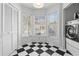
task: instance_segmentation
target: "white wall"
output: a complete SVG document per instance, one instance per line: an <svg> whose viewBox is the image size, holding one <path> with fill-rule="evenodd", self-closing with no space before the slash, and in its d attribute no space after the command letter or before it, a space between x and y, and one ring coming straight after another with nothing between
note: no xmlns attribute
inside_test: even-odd
<svg viewBox="0 0 79 59"><path fill-rule="evenodd" d="M0 2L0 56L2 56L2 4Z"/></svg>
<svg viewBox="0 0 79 59"><path fill-rule="evenodd" d="M28 16L28 20L31 20L29 19L29 16L46 16L46 11L45 10L29 10L29 9L25 9L25 10L23 10L23 12L22 12L22 23L25 23L27 19ZM29 37L29 36L27 36L27 35L24 37L24 36L22 36L22 44L25 44L30 42L47 42L47 40L44 40L46 38L47 39L46 37L43 36L40 39L39 36L31 36ZM23 25L21 26L22 27L22 34L24 29L23 27L28 25ZM26 11L26 12L24 13L24 11ZM24 21L23 19L25 19ZM27 10L27 11L26 10Z"/></svg>
<svg viewBox="0 0 79 59"><path fill-rule="evenodd" d="M28 30L28 23L27 22L28 21L30 15L31 15L31 10L29 8L25 8L21 6L21 36L20 37L21 37L21 45L25 44L26 42L29 42L29 40L27 40L28 33L25 32L25 29ZM25 28L25 27L27 27ZM27 28L27 29L26 28ZM24 42L25 42L25 43Z"/></svg>
<svg viewBox="0 0 79 59"><path fill-rule="evenodd" d="M21 9L22 15L27 16L31 15L31 9L23 7L21 7Z"/></svg>
<svg viewBox="0 0 79 59"><path fill-rule="evenodd" d="M62 16L61 18L62 12L62 4L58 4L56 5L55 6L55 7L50 8L52 9L48 9L47 14L48 15L54 12L58 11L59 15L58 25L57 38L52 36L49 41L50 43L50 44L54 45L51 43L53 43L57 46L62 47L62 25L61 27L62 23L62 18L61 20Z"/></svg>
<svg viewBox="0 0 79 59"><path fill-rule="evenodd" d="M36 16L46 16L47 12L46 11L48 10L44 9L36 9L34 10L35 9L31 10L31 15Z"/></svg>
<svg viewBox="0 0 79 59"><path fill-rule="evenodd" d="M24 29L25 25L27 28L27 19L28 21L30 14L31 16L31 10L28 8L21 7L21 36L25 28Z"/></svg>
<svg viewBox="0 0 79 59"><path fill-rule="evenodd" d="M22 44L25 44L30 42L48 42L48 36L30 36L30 37L25 36L25 37L22 37ZM48 11L46 9L29 9L29 8L25 9L25 11L26 11L25 14L23 12L24 12L24 9L23 12L22 12L25 16L29 16L30 15L30 16L46 16L47 14L46 12ZM27 12L27 14L26 13ZM27 10L27 11L26 11Z"/></svg>

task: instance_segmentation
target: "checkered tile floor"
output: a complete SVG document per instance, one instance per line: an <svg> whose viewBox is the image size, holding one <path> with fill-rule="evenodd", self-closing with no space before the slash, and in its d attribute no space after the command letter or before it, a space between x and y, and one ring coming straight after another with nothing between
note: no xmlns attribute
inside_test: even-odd
<svg viewBox="0 0 79 59"><path fill-rule="evenodd" d="M59 49L58 47L49 45L48 43L37 42L34 42L24 45L23 46L12 53L11 56L72 56L72 54L68 51L64 51Z"/></svg>

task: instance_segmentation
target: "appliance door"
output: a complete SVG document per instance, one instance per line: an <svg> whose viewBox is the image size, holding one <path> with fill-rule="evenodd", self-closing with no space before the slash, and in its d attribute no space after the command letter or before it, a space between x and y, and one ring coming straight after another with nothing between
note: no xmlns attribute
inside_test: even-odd
<svg viewBox="0 0 79 59"><path fill-rule="evenodd" d="M76 32L77 28L72 25L68 25L66 29L66 37L70 39L73 39L77 37L77 33Z"/></svg>

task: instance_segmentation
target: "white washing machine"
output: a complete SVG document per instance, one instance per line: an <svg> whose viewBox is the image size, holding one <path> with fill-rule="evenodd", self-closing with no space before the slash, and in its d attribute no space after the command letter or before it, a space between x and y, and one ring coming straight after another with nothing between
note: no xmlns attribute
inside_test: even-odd
<svg viewBox="0 0 79 59"><path fill-rule="evenodd" d="M66 28L65 26L66 30L65 28L66 32L65 30L66 38L67 38L71 39L75 41L79 42L79 19L75 20L69 21L66 23Z"/></svg>

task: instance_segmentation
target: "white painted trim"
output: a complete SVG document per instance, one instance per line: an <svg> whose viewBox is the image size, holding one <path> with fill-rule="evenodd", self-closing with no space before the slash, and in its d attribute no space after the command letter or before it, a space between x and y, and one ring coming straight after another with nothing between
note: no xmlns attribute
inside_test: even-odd
<svg viewBox="0 0 79 59"><path fill-rule="evenodd" d="M65 49L66 49L65 46L66 42L65 41L65 30L64 32L65 28L65 25L64 14L63 3L62 6L62 48Z"/></svg>
<svg viewBox="0 0 79 59"><path fill-rule="evenodd" d="M64 6L61 8L65 9L72 5L72 3L65 3L67 4L64 8Z"/></svg>
<svg viewBox="0 0 79 59"><path fill-rule="evenodd" d="M17 10L18 14L17 27L17 48L19 48L21 38L20 40L21 36L20 38L21 35L20 34L21 29L20 31L21 27L20 29L21 25L20 26L21 15L21 10L20 10L17 8L16 7L14 4L10 3L9 4L13 9Z"/></svg>
<svg viewBox="0 0 79 59"><path fill-rule="evenodd" d="M1 38L1 44L2 48L1 46L2 53L1 51L1 57L3 54L3 39L2 41L3 37L2 39L3 31L3 22L2 24L3 20L3 4L1 2L1 9L0 7L1 11L0 9L1 15L0 14L1 18L1 21L0 19L1 23L1 29L0 27L1 31L1 36L0 34Z"/></svg>

